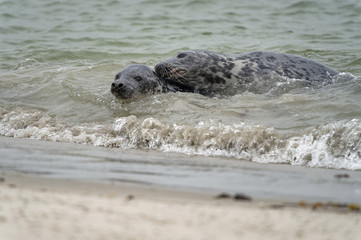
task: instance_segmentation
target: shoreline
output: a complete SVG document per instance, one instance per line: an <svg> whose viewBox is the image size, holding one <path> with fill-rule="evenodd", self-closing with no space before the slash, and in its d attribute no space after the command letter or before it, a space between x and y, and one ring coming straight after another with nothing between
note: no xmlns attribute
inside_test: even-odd
<svg viewBox="0 0 361 240"><path fill-rule="evenodd" d="M359 239L361 235L361 215L359 211L352 211L348 209L330 208L314 208L288 202L260 200L244 201L237 201L227 198L218 198L213 194L191 191L187 191L134 184L115 184L84 182L77 180L51 179L40 177L31 177L17 173L9 173L3 172L0 176L2 180L0 184L1 199L0 224L0 239L7 239L121 239L265 239L311 239Z"/></svg>
<svg viewBox="0 0 361 240"><path fill-rule="evenodd" d="M37 176L58 179L70 179L89 182L116 184L135 184L157 186L164 188L201 192L219 193L223 192L232 194L243 193L258 199L297 201L311 201L349 203L361 204L361 171L354 171L338 169L312 168L301 166L293 166L286 164L265 164L226 158L199 156L149 150L149 151L130 149L110 149L73 143L49 142L40 140L4 137L0 136L0 152L2 159L0 164L2 171L20 173L29 176Z"/></svg>

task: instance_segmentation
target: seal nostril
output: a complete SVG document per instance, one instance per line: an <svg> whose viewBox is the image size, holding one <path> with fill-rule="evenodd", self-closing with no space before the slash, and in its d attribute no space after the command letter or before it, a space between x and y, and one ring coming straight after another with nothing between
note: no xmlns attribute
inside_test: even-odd
<svg viewBox="0 0 361 240"><path fill-rule="evenodd" d="M123 87L125 85L122 83L118 83L120 84L116 83L113 82L111 85L111 88L115 89L119 89Z"/></svg>
<svg viewBox="0 0 361 240"><path fill-rule="evenodd" d="M165 64L160 64L162 63L155 65L155 71L156 75L161 76L159 77L164 77L168 76L171 70L171 67Z"/></svg>

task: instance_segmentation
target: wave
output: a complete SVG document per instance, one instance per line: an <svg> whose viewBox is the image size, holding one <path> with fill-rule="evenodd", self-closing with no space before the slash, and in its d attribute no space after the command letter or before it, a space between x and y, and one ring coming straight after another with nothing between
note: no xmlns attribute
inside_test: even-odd
<svg viewBox="0 0 361 240"><path fill-rule="evenodd" d="M282 163L305 166L355 170L361 170L361 121L357 119L340 121L320 126L310 130L305 130L302 134L290 136L278 133L274 128L260 125L254 125L241 122L233 124L225 124L220 121L201 121L193 125L165 123L155 118L139 119L133 115L127 117L115 118L113 124L94 124L94 123L71 125L62 122L37 110L27 110L20 108L9 110L0 108L0 135L11 137L17 137L44 140L58 142L70 142L111 148L134 149L152 149L165 152L174 152L199 155L225 157L229 157L263 163Z"/></svg>

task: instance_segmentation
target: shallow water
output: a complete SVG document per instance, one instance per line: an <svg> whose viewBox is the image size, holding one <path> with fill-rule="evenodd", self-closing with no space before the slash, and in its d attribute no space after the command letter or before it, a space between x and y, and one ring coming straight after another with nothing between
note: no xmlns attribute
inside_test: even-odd
<svg viewBox="0 0 361 240"><path fill-rule="evenodd" d="M117 149L102 148L77 144L59 143L0 137L0 153L3 157L0 166L0 175L3 170L6 176L10 172L39 176L50 178L72 179L90 182L102 182L114 184L135 184L191 191L199 191L216 195L223 193L233 194L242 193L254 198L266 200L297 201L313 202L317 201L361 204L361 171L346 172L345 170L298 167L284 164L263 164L226 158L197 156L185 156L184 154L170 153L149 150Z"/></svg>
<svg viewBox="0 0 361 240"><path fill-rule="evenodd" d="M34 0L30 1L0 1L0 135L63 142L69 142L117 148L147 149L210 156L223 156L238 159L266 163L274 162L315 167L361 169L361 37L359 29L361 22L361 1L263 1L175 1L85 1L67 2ZM229 54L261 50L298 54L320 62L340 71L333 84L314 89L292 86L292 82L281 83L272 90L278 94L254 94L248 92L225 98L208 98L199 94L177 93L150 95L129 101L118 101L110 94L109 89L115 74L122 68L130 64L137 63L153 66L160 61L172 56L181 50L194 48L210 50Z"/></svg>

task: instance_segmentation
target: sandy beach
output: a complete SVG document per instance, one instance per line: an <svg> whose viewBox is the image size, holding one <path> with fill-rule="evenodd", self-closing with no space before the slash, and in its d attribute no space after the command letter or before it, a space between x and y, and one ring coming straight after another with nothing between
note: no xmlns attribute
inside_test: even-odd
<svg viewBox="0 0 361 240"><path fill-rule="evenodd" d="M95 0L63 1L48 0L8 1L0 2L0 240L221 240L294 239L317 240L361 240L361 0L345 1L264 1L197 1L193 0L171 1L138 0L133 1ZM111 89L115 85L127 92L123 97L113 95ZM143 71L122 71L133 64L144 65ZM158 64L170 60L177 62L160 72ZM193 54L192 49L205 50L204 54Z"/></svg>
<svg viewBox="0 0 361 240"><path fill-rule="evenodd" d="M361 239L361 213L350 209L328 208L323 207L315 208L310 205L302 206L298 203L289 203L254 200L250 201L237 201L231 198L217 198L213 195L196 192L191 192L138 185L119 185L96 183L88 183L80 181L42 178L25 176L21 174L2 173L0 188L0 239L16 240L21 239L88 239L240 239Z"/></svg>

